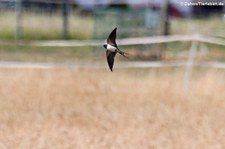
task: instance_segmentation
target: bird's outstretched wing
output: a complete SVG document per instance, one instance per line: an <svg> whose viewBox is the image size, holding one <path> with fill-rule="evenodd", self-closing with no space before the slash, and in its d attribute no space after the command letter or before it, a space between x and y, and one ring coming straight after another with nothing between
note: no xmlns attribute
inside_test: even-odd
<svg viewBox="0 0 225 149"><path fill-rule="evenodd" d="M106 54L108 65L111 71L113 71L114 58L117 52L113 52L108 50L106 50Z"/></svg>
<svg viewBox="0 0 225 149"><path fill-rule="evenodd" d="M113 46L117 47L116 40L116 34L117 26L110 34L108 37L107 42L109 44Z"/></svg>

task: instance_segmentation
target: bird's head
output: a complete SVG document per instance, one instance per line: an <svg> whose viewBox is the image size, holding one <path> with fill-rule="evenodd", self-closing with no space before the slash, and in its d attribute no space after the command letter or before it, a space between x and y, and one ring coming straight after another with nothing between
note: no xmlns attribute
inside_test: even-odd
<svg viewBox="0 0 225 149"><path fill-rule="evenodd" d="M104 44L103 46L106 50L107 48L107 44Z"/></svg>

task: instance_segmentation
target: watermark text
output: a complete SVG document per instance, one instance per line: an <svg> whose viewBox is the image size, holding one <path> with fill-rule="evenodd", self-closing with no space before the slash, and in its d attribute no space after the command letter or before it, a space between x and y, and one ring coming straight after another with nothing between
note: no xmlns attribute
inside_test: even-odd
<svg viewBox="0 0 225 149"><path fill-rule="evenodd" d="M224 2L180 2L180 5L183 6L224 6Z"/></svg>

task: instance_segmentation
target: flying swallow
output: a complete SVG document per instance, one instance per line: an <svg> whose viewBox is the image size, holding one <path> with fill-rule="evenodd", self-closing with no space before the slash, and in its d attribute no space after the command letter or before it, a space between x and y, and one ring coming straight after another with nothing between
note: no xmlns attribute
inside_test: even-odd
<svg viewBox="0 0 225 149"><path fill-rule="evenodd" d="M119 49L116 43L116 32L117 28L115 28L110 34L107 39L107 44L104 44L103 46L106 50L106 54L108 65L111 71L113 71L114 58L117 53L118 53L127 58L127 53L124 52Z"/></svg>

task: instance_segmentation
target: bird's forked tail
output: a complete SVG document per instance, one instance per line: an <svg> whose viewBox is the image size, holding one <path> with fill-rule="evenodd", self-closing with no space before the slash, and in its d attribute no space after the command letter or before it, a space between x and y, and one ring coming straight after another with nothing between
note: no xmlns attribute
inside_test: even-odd
<svg viewBox="0 0 225 149"><path fill-rule="evenodd" d="M130 59L129 58L129 54L118 49L118 53L125 57L126 58Z"/></svg>

